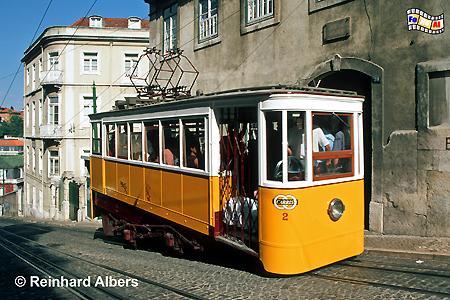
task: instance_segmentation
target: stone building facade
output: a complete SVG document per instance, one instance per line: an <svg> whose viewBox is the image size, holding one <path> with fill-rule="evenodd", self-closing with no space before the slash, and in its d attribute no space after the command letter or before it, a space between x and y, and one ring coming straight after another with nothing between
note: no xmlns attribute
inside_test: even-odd
<svg viewBox="0 0 450 300"><path fill-rule="evenodd" d="M89 179L88 162L90 151L90 126L88 114L93 113L93 82L96 86L96 108L97 112L111 109L115 101L136 93L130 80L130 76L139 57L148 45L148 21L137 18L103 18L99 16L91 16L79 20L72 25L47 28L25 52L22 61L24 65L24 86L25 190L24 214L47 218L82 220L89 216Z"/></svg>
<svg viewBox="0 0 450 300"><path fill-rule="evenodd" d="M195 0L173 1L145 0L150 6L150 45L165 50L176 47L181 48L201 73L195 87L206 93L246 87L272 85L305 85L355 91L367 98L364 105L365 163L365 227L371 231L388 234L450 237L450 52L450 34L448 30L434 34L413 25L415 16L425 26L445 26L450 14L450 2L437 0L424 1L304 0ZM416 8L422 10L410 19L407 13Z"/></svg>

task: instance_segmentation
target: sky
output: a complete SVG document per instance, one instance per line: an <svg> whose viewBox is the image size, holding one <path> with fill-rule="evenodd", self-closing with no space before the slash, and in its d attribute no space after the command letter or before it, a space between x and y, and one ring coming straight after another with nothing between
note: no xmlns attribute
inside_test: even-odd
<svg viewBox="0 0 450 300"><path fill-rule="evenodd" d="M8 107L12 106L17 110L23 110L23 65L12 84L13 77L19 66L24 52L31 43L34 34L48 5L51 2L49 9L38 30L36 38L48 27L55 26L65 26L70 25L86 15L95 0L31 0L17 1L0 0L0 17L3 21L0 31L0 105L4 100L3 107ZM99 15L103 17L123 17L136 16L144 19L148 19L148 4L141 0L98 0L88 15ZM7 90L12 82L11 89L6 97Z"/></svg>

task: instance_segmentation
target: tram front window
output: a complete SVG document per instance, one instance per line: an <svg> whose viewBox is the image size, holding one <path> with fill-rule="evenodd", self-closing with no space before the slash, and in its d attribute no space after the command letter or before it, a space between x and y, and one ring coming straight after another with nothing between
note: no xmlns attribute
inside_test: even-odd
<svg viewBox="0 0 450 300"><path fill-rule="evenodd" d="M288 181L301 181L305 179L304 173L305 165L305 158L306 154L305 149L306 146L305 141L305 112L288 112L287 117L288 131L287 133L288 147L287 151L288 155Z"/></svg>

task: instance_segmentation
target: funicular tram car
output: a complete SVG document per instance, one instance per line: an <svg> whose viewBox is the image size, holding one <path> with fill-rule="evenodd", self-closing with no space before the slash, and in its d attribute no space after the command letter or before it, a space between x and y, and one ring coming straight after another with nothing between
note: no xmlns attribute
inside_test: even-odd
<svg viewBox="0 0 450 300"><path fill-rule="evenodd" d="M140 238L158 236L164 238L168 245L181 250L188 247L200 248L199 241L208 240L225 242L258 256L266 271L277 274L299 274L362 253L364 231L362 106L363 98L354 94L318 89L256 89L198 96L183 100L131 107L91 115L92 132L91 187L95 216L103 215L104 233L121 235L132 244Z"/></svg>

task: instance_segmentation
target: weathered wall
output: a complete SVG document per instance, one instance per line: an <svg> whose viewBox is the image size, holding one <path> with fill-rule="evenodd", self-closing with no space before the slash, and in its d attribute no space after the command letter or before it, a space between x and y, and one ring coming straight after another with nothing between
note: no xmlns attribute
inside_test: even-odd
<svg viewBox="0 0 450 300"><path fill-rule="evenodd" d="M245 87L278 84L306 83L315 78L320 78L333 71L347 68L368 70L365 74L372 77L372 132L364 133L372 136L373 150L371 220L371 229L385 233L439 236L450 236L450 183L450 151L445 150L445 137L450 136L449 125L443 124L438 130L427 125L428 109L420 110L420 103L428 101L427 92L422 91L427 84L426 74L425 83L416 85L418 63L434 60L450 61L450 30L438 35L432 35L417 31L408 31L406 11L411 8L420 8L431 15L450 14L450 2L442 0L418 1L366 1L360 0L348 1L309 14L308 1L275 1L275 5L281 5L278 24L242 35L240 5L238 0L222 0L219 9L219 36L215 44L203 48L195 40L194 1L180 1L178 13L180 28L178 34L178 45L201 73L195 88L208 92ZM349 18L349 36L330 43L323 43L323 28L326 23ZM158 14L160 8L167 5L167 1L153 1L150 28L150 45L161 49L162 19ZM336 70L331 66L333 57L338 57ZM427 123L421 127L417 125L422 122ZM426 93L420 100L418 95Z"/></svg>

